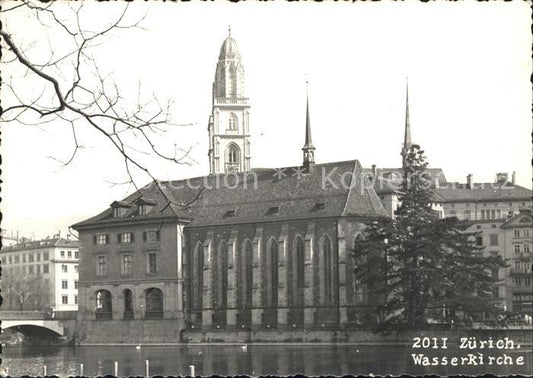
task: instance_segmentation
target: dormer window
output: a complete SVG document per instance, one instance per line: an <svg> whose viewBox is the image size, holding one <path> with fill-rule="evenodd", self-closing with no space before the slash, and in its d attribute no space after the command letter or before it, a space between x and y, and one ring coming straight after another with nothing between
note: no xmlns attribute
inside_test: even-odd
<svg viewBox="0 0 533 378"><path fill-rule="evenodd" d="M228 212L227 210L223 216L223 218L234 217L236 213L236 210L228 210Z"/></svg>
<svg viewBox="0 0 533 378"><path fill-rule="evenodd" d="M312 211L317 211L324 210L325 208L325 203L323 202L317 202L312 209Z"/></svg>
<svg viewBox="0 0 533 378"><path fill-rule="evenodd" d="M267 210L266 215L278 215L279 213L279 206L273 206L275 207L271 207Z"/></svg>
<svg viewBox="0 0 533 378"><path fill-rule="evenodd" d="M113 211L113 217L116 218L123 217L131 206L131 205L125 202L121 201L114 201L110 206L112 207Z"/></svg>
<svg viewBox="0 0 533 378"><path fill-rule="evenodd" d="M139 198L136 202L138 206L138 215L141 216L147 215L152 209L156 204L155 202L149 199L141 198Z"/></svg>

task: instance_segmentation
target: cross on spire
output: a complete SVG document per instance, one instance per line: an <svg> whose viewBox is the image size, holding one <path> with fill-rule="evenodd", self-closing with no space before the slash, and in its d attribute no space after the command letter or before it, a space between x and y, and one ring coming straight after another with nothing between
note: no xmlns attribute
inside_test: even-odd
<svg viewBox="0 0 533 378"><path fill-rule="evenodd" d="M231 37L231 25L228 25L228 36Z"/></svg>

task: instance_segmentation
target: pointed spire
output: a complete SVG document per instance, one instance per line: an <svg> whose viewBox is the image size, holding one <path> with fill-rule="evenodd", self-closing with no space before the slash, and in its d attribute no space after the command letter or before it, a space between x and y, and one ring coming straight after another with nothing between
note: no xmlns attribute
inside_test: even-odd
<svg viewBox="0 0 533 378"><path fill-rule="evenodd" d="M314 152L315 148L313 145L312 140L310 120L309 109L309 98L308 81L306 81L306 124L305 143L302 149L303 153L303 166L306 171L309 172L311 171L314 165Z"/></svg>
<svg viewBox="0 0 533 378"><path fill-rule="evenodd" d="M404 144L404 148L408 149L410 148L412 144L411 137L410 122L409 113L409 109L408 88L408 83L406 78L406 102L405 123L405 127Z"/></svg>
<svg viewBox="0 0 533 378"><path fill-rule="evenodd" d="M228 25L228 37L231 38L231 25Z"/></svg>
<svg viewBox="0 0 533 378"><path fill-rule="evenodd" d="M408 87L408 79L406 76L406 100L405 123L404 140L401 154L402 156L402 166L405 166L405 162L408 152L412 145L411 134L410 123L409 110Z"/></svg>

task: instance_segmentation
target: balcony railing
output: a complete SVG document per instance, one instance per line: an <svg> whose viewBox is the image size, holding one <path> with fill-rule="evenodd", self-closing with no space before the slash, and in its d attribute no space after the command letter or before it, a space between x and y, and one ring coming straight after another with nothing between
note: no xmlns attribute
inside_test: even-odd
<svg viewBox="0 0 533 378"><path fill-rule="evenodd" d="M215 98L215 105L247 105L248 103L248 98L229 98L217 97L219 98Z"/></svg>
<svg viewBox="0 0 533 378"><path fill-rule="evenodd" d="M511 274L514 275L519 275L517 274L525 275L523 274L528 275L528 274L533 275L533 271L531 269L521 268L511 268Z"/></svg>

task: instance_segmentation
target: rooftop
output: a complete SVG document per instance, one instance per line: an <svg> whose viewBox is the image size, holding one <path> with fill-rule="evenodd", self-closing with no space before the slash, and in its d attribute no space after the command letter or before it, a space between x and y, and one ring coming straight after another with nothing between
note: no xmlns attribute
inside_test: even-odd
<svg viewBox="0 0 533 378"><path fill-rule="evenodd" d="M298 219L350 216L365 217L387 216L385 211L371 184L365 180L360 163L355 160L322 164L316 164L310 174L304 174L299 166L270 169L259 168L246 172L205 176L167 182L151 183L122 201L131 205L123 216L115 218L111 207L96 216L72 226L78 229L91 226L102 226L107 224L123 222L129 218L133 221L154 221L173 218L193 226L200 226ZM139 215L137 200L141 197L153 200L156 204L147 214Z"/></svg>
<svg viewBox="0 0 533 378"><path fill-rule="evenodd" d="M53 238L45 239L34 241L29 241L17 244L10 246L2 247L1 252L4 253L10 252L31 250L40 249L45 249L53 247L58 248L78 248L79 244L78 240L73 240L60 237Z"/></svg>

